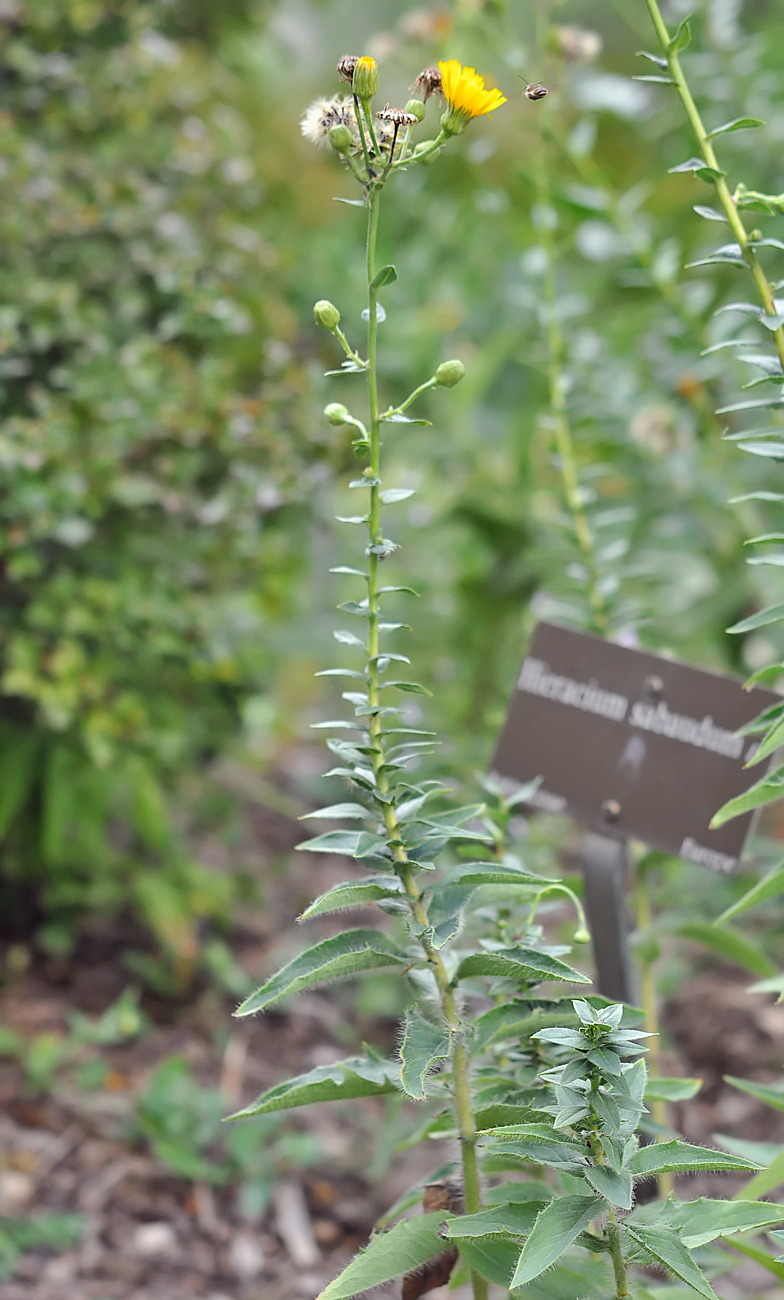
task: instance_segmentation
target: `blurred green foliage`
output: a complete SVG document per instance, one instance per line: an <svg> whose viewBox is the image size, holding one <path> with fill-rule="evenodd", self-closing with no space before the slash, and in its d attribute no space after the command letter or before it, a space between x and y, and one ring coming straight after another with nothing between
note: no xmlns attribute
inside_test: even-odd
<svg viewBox="0 0 784 1300"><path fill-rule="evenodd" d="M716 667L756 668L784 653L773 634L730 639L723 629L775 593L776 574L746 567L742 539L769 526L763 505L728 506L726 499L761 483L766 472L723 442L712 409L735 399L744 368L724 353L698 356L731 325L716 309L737 295L733 268L684 271L711 234L691 209L711 195L695 176L667 173L692 151L687 127L665 89L630 80L650 70L634 53L652 42L643 5L570 0L547 7L532 0L461 0L415 9L399 0L205 3L201 0L34 0L2 4L0 320L0 530L0 858L5 929L38 927L51 950L67 946L80 912L133 906L184 970L198 958L201 918L229 919L233 884L195 861L181 828L181 778L228 752L263 769L333 705L311 673L332 660L333 605L352 593L325 570L354 556L331 521L352 459L347 435L321 421L323 403L343 397L322 375L336 360L310 315L317 297L335 300L354 343L362 303L361 216L332 199L352 193L335 160L301 139L297 119L311 97L339 89L333 65L347 51L375 53L391 100L403 103L417 71L441 57L459 57L494 75L510 102L471 130L436 168L408 172L384 212L382 261L393 244L399 279L385 298L383 400L397 400L447 356L462 357L468 377L449 398L435 391L421 405L434 426L393 432L386 451L390 483L419 490L397 531L404 548L388 567L423 592L407 650L436 694L422 712L449 739L440 760L460 780L486 763L531 622L542 614L586 623L585 574L573 537L550 428L546 310L556 312L566 340L561 365L583 501L596 535L601 578L615 634ZM767 119L764 132L726 136L723 156L738 155L747 186L776 191L783 120L781 15L772 0L749 6L699 0L688 72L710 123L746 113ZM604 47L586 60L563 31L595 29ZM557 255L556 299L545 307L545 229ZM527 78L550 84L548 99L532 104L521 92ZM761 216L766 235L781 221Z"/></svg>

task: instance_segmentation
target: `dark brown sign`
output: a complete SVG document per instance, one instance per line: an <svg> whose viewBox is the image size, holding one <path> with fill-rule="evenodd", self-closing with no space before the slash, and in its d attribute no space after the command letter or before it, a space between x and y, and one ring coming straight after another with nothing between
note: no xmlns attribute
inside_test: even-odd
<svg viewBox="0 0 784 1300"><path fill-rule="evenodd" d="M738 737L735 731L781 697L765 690L744 691L740 679L710 672L546 622L536 627L519 676L493 762L493 773L509 790L540 776L541 784L529 803L544 811L568 815L600 834L640 840L653 847L726 873L737 867L753 815L733 819L715 831L708 828L712 816L725 802L747 790L762 774L763 768L744 768L759 742L753 737Z"/></svg>

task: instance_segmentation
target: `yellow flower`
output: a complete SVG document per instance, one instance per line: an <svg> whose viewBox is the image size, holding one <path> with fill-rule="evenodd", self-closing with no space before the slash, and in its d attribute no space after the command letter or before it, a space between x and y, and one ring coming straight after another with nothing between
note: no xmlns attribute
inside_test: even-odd
<svg viewBox="0 0 784 1300"><path fill-rule="evenodd" d="M447 111L442 119L442 125L449 134L458 134L472 118L489 113L507 101L498 89L486 89L484 79L472 68L462 66L458 60L438 63L442 81L442 90L447 106Z"/></svg>

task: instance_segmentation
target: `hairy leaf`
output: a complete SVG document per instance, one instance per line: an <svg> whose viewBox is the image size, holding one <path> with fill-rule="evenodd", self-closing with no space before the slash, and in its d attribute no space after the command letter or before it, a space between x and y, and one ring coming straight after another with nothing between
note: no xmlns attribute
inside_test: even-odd
<svg viewBox="0 0 784 1300"><path fill-rule="evenodd" d="M755 1170L760 1167L754 1162L716 1150L694 1145L677 1140L650 1145L639 1149L631 1158L628 1167L635 1178L666 1172L682 1172Z"/></svg>
<svg viewBox="0 0 784 1300"><path fill-rule="evenodd" d="M561 980L573 983L591 984L591 979L558 959L532 948L520 946L490 953L476 953L462 960L455 977L456 981L482 976L487 976L512 979L524 984L535 984L548 980Z"/></svg>
<svg viewBox="0 0 784 1300"><path fill-rule="evenodd" d="M365 1096L380 1095L399 1092L399 1067L397 1063L366 1057L353 1057L327 1065L317 1067L306 1073L287 1080L266 1091L251 1104L227 1118L231 1120L293 1108L318 1102L352 1099Z"/></svg>
<svg viewBox="0 0 784 1300"><path fill-rule="evenodd" d="M417 1101L426 1099L425 1078L439 1063L448 1058L451 1044L451 1034L446 1026L433 1024L414 1010L409 1010L405 1017L403 1038L400 1053L402 1063L401 1084L405 1092Z"/></svg>
<svg viewBox="0 0 784 1300"><path fill-rule="evenodd" d="M348 977L360 971L388 966L406 966L410 962L405 953L380 932L372 929L355 929L323 940L290 961L243 1002L234 1014L238 1016L249 1015L299 991L335 979Z"/></svg>
<svg viewBox="0 0 784 1300"><path fill-rule="evenodd" d="M513 1276L510 1289L514 1290L533 1280L551 1266L564 1252L594 1217L604 1209L604 1200L599 1197L577 1196L571 1195L556 1199L541 1211L525 1244Z"/></svg>
<svg viewBox="0 0 784 1300"><path fill-rule="evenodd" d="M784 1205L745 1199L725 1200L701 1198L668 1206L662 1217L667 1226L677 1230L685 1246L689 1249L694 1249L711 1241L718 1237L746 1231L757 1230L777 1224L784 1220Z"/></svg>
<svg viewBox="0 0 784 1300"><path fill-rule="evenodd" d="M356 1256L342 1273L319 1294L316 1300L347 1300L369 1289L393 1280L427 1262L444 1249L444 1243L439 1234L441 1224L451 1219L451 1214L443 1211L401 1221L388 1232L374 1236L367 1247Z"/></svg>
<svg viewBox="0 0 784 1300"><path fill-rule="evenodd" d="M618 1172L607 1166L594 1166L586 1169L585 1178L597 1192L612 1204L628 1211L632 1208L633 1194L633 1183L632 1176L625 1170Z"/></svg>
<svg viewBox="0 0 784 1300"><path fill-rule="evenodd" d="M646 1224L624 1225L624 1230L632 1241L643 1248L646 1254L701 1295L707 1300L719 1300L704 1275L695 1263L676 1233L668 1229Z"/></svg>
<svg viewBox="0 0 784 1300"><path fill-rule="evenodd" d="M357 881L347 881L337 884L316 899L304 910L300 919L304 921L325 914L348 908L362 906L385 899L399 897L403 891L399 877L392 875L380 875Z"/></svg>

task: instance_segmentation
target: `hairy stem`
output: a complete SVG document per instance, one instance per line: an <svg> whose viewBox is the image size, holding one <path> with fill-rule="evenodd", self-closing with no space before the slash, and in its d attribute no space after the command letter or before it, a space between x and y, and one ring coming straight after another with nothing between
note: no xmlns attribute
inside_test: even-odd
<svg viewBox="0 0 784 1300"><path fill-rule="evenodd" d="M654 1036L650 1040L647 1062L650 1076L656 1078L661 1076L661 1054L659 1030L658 1001L652 961L644 959L638 963L641 974L642 1005L645 1012L645 1029ZM652 913L645 874L639 870L635 878L634 894L635 918L638 931L645 933L650 931L652 924ZM666 1102L659 1100L648 1103L654 1120L662 1129L667 1127L668 1118ZM659 1191L662 1197L666 1198L674 1192L674 1179L671 1173L662 1173L657 1176ZM659 1141L667 1141L666 1137L660 1137Z"/></svg>
<svg viewBox="0 0 784 1300"><path fill-rule="evenodd" d="M627 1284L626 1269L622 1251L619 1228L614 1212L610 1208L607 1235L609 1250L613 1266L616 1288L616 1300L622 1300L629 1295Z"/></svg>
<svg viewBox="0 0 784 1300"><path fill-rule="evenodd" d="M671 48L671 38L656 0L645 0L655 30L667 60L670 76L682 102L703 158L710 168L721 171L710 140L684 75L677 50ZM761 303L767 316L776 316L776 309L771 286L757 257L742 219L737 209L724 176L720 175L714 181L716 194L733 234L740 248L743 259L751 273ZM784 327L780 326L773 332L773 339L784 370Z"/></svg>
<svg viewBox="0 0 784 1300"><path fill-rule="evenodd" d="M386 832L407 896L412 915L423 932L421 943L438 985L444 1019L453 1035L454 1046L452 1062L455 1112L461 1145L466 1209L470 1213L481 1209L480 1185L477 1166L475 1126L471 1099L468 1056L461 1038L461 1023L447 971L440 953L427 939L428 918L408 855L402 841L394 805L383 801L383 814ZM381 185L375 184L370 187L366 253L368 294L367 365L367 386L369 415L370 503L367 522L370 548L383 541L380 520L380 430L377 373L377 290L373 286L376 270L376 251ZM380 795L389 793L388 773L384 770L385 750L382 715L380 711L379 630L380 617L378 584L380 556L371 549L368 557L368 594L367 667L370 740L374 773ZM471 1272L474 1300L487 1300L487 1283L479 1274Z"/></svg>

